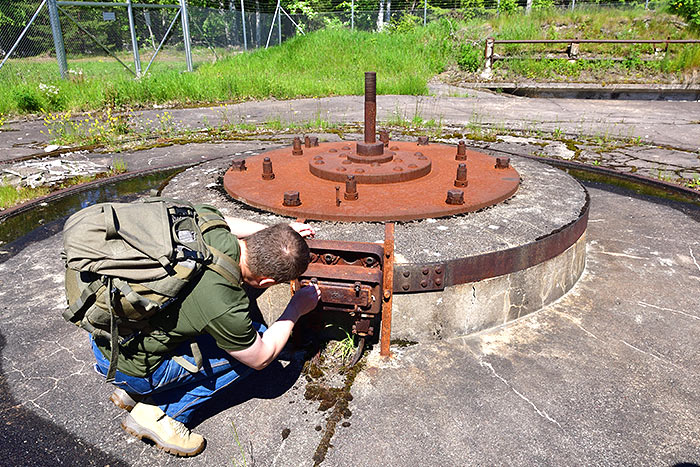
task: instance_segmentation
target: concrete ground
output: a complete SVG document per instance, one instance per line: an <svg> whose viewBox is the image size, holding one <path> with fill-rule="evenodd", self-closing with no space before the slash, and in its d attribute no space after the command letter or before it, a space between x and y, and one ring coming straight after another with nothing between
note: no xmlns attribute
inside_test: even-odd
<svg viewBox="0 0 700 467"><path fill-rule="evenodd" d="M603 185L587 185L591 200L586 271L574 289L555 304L506 326L476 335L393 349L395 357L384 362L373 352L353 382L346 418L335 407L321 412L318 401L306 400L307 381L301 373L302 354L293 354L254 376L201 415L195 429L209 439L206 451L191 460L176 459L126 435L118 425L124 414L107 400L111 391L92 370L86 333L62 321L63 304L60 221L45 226L18 241L10 253L0 257L0 465L254 465L259 466L350 465L669 465L700 462L700 354L696 350L700 326L700 207L646 197ZM649 142L693 150L700 140L700 110L697 103L620 102L520 99L486 97L480 110L513 127L549 115L567 132L590 131L614 117L636 134L648 134ZM192 159L246 150L266 143L229 143L230 148L211 144L203 155L193 146L163 148L130 156L141 164ZM258 118L281 107L310 113L320 101L358 121L361 98L241 104ZM446 99L439 108L458 122L469 120L474 98L440 97L423 99ZM416 98L396 97L397 110L410 113ZM179 118L195 120L212 109L183 111ZM328 419L338 418L332 438Z"/></svg>

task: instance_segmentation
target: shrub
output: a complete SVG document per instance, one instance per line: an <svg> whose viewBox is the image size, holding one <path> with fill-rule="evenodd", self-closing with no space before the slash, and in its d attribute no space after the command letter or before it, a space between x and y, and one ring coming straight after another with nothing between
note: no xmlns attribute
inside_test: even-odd
<svg viewBox="0 0 700 467"><path fill-rule="evenodd" d="M517 0L500 0L499 12L507 14L516 12L522 8L518 6Z"/></svg>
<svg viewBox="0 0 700 467"><path fill-rule="evenodd" d="M670 0L669 5L670 11L681 16L689 22L691 26L697 29L700 29L700 0Z"/></svg>
<svg viewBox="0 0 700 467"><path fill-rule="evenodd" d="M458 66L463 70L471 72L476 72L479 68L483 60L483 54L482 50L472 43L465 43L460 48L459 55L457 61Z"/></svg>
<svg viewBox="0 0 700 467"><path fill-rule="evenodd" d="M17 108L21 111L26 112L38 112L41 108L41 99L36 91L26 86L23 86L16 89L14 96Z"/></svg>

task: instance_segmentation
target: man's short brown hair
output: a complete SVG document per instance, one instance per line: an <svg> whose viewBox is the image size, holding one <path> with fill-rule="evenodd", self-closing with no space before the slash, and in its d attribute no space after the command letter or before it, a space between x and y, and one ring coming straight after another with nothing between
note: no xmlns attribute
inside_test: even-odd
<svg viewBox="0 0 700 467"><path fill-rule="evenodd" d="M251 273L259 277L270 278L279 283L296 279L307 269L310 259L310 254L308 246L305 240L287 224L277 224L252 234L244 239L247 250L247 259L246 263Z"/></svg>

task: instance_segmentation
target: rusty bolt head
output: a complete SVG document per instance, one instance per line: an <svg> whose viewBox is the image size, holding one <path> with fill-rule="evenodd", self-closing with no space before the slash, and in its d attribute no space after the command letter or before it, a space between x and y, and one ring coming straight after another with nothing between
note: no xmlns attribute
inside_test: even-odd
<svg viewBox="0 0 700 467"><path fill-rule="evenodd" d="M442 280L439 278L435 278L434 283L438 286L440 286L442 284Z"/></svg>
<svg viewBox="0 0 700 467"><path fill-rule="evenodd" d="M447 191L446 203L452 205L459 205L464 204L464 193L462 190L452 189Z"/></svg>
<svg viewBox="0 0 700 467"><path fill-rule="evenodd" d="M318 137L311 136L313 137L309 137L311 147L318 147L319 144Z"/></svg>
<svg viewBox="0 0 700 467"><path fill-rule="evenodd" d="M300 196L298 191L288 191L284 193L283 204L285 206L300 206L301 204Z"/></svg>
<svg viewBox="0 0 700 467"><path fill-rule="evenodd" d="M418 145L421 146L427 146L429 143L429 137L427 136L419 136L418 139Z"/></svg>
<svg viewBox="0 0 700 467"><path fill-rule="evenodd" d="M310 137L307 135L305 135L304 138L304 146L307 148L311 147L310 141Z"/></svg>
<svg viewBox="0 0 700 467"><path fill-rule="evenodd" d="M292 154L297 156L299 155L303 155L303 151L301 147L301 140L299 137L295 137L293 141L293 147Z"/></svg>
<svg viewBox="0 0 700 467"><path fill-rule="evenodd" d="M442 267L440 266L436 266L434 270L436 274L441 274L442 272Z"/></svg>
<svg viewBox="0 0 700 467"><path fill-rule="evenodd" d="M245 162L245 160L236 160L238 161L233 161L232 164L231 169L235 171L246 171L247 169Z"/></svg>
<svg viewBox="0 0 700 467"><path fill-rule="evenodd" d="M465 187L468 185L467 176L467 169L465 163L460 163L458 167L457 172L456 178L454 182L454 187Z"/></svg>
<svg viewBox="0 0 700 467"><path fill-rule="evenodd" d="M496 158L496 163L495 168L498 169L505 169L509 168L510 164L510 158L506 157L501 157L503 158Z"/></svg>
<svg viewBox="0 0 700 467"><path fill-rule="evenodd" d="M429 273L429 269L426 267L424 267L421 272L422 272L423 275L427 275Z"/></svg>
<svg viewBox="0 0 700 467"><path fill-rule="evenodd" d="M426 280L422 280L420 283L421 287L426 288L428 285L428 281Z"/></svg>
<svg viewBox="0 0 700 467"><path fill-rule="evenodd" d="M456 160L467 160L466 150L466 146L465 142L462 140L458 142L457 153L455 157Z"/></svg>
<svg viewBox="0 0 700 467"><path fill-rule="evenodd" d="M269 157L265 157L263 161L263 166L262 179L265 180L273 180L275 177L272 167L272 165L271 161Z"/></svg>
<svg viewBox="0 0 700 467"><path fill-rule="evenodd" d="M405 291L409 290L410 288L410 284L408 283L403 283L402 285L402 289Z"/></svg>
<svg viewBox="0 0 700 467"><path fill-rule="evenodd" d="M391 292L389 290L385 290L383 294L383 296L385 300L389 300L391 297Z"/></svg>
<svg viewBox="0 0 700 467"><path fill-rule="evenodd" d="M404 271L402 272L404 273L402 273L404 277L408 278L410 275L410 271L406 270Z"/></svg>

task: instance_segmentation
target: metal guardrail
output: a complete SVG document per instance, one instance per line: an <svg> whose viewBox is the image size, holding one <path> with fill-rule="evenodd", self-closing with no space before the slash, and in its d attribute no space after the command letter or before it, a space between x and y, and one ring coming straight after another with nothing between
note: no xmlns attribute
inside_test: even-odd
<svg viewBox="0 0 700 467"><path fill-rule="evenodd" d="M570 59L575 59L578 55L579 49L578 45L586 43L609 44L665 44L665 51L668 51L669 44L700 44L700 40L694 39L635 39L544 39L498 40L490 36L486 40L484 56L485 56L485 73L490 73L494 58L494 50L496 44L568 44L566 52Z"/></svg>

